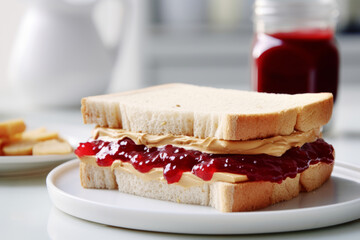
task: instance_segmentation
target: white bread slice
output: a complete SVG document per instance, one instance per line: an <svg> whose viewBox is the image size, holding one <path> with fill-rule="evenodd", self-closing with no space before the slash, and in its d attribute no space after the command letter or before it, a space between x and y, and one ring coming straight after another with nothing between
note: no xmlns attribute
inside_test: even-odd
<svg viewBox="0 0 360 240"><path fill-rule="evenodd" d="M86 188L101 188L114 189L118 188L120 192L151 198L181 203L202 205L213 207L223 212L230 212L249 211L263 208L282 201L289 200L299 195L300 191L311 191L319 187L329 179L333 168L333 164L319 163L314 165L310 165L308 169L298 175L294 178L288 178L280 183L266 182L262 181L235 183L218 182L208 183L204 182L203 186L185 187L174 184L168 184L164 181L153 180L147 181L135 175L117 168L112 172L110 167L98 167L84 162L80 162L80 176L82 186Z"/></svg>
<svg viewBox="0 0 360 240"><path fill-rule="evenodd" d="M81 185L86 188L105 189L116 189L117 187L115 176L112 171L110 167L102 167L96 166L82 162L80 164L80 177Z"/></svg>
<svg viewBox="0 0 360 240"><path fill-rule="evenodd" d="M200 138L213 137L226 140L244 140L291 134L294 130L305 131L325 125L329 120L332 114L333 98L331 93L301 94L294 95L261 93L224 89L219 89L183 84L167 84L129 92L82 98L82 111L84 123L93 123L102 127L119 128L135 132L145 132L151 134L167 134L192 136Z"/></svg>

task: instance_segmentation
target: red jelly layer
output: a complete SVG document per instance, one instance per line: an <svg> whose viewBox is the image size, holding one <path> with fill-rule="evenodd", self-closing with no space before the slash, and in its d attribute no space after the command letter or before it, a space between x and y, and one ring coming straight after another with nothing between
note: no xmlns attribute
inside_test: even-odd
<svg viewBox="0 0 360 240"><path fill-rule="evenodd" d="M163 174L168 183L174 183L179 181L183 172L191 172L205 181L211 180L214 172L225 172L246 175L250 181L263 181L280 182L288 177L294 178L299 173L308 168L310 164L314 164L319 162L330 163L334 162L333 151L333 147L321 139L311 143L307 143L300 147L295 147L290 149L280 157L277 157L264 154L254 155L232 154L211 154L193 150L187 150L169 145L157 148L155 147L149 148L143 145L136 145L129 137L115 142L106 142L101 140L97 140L81 143L75 151L78 157L89 156L96 156L98 166L110 166L116 160L120 160L124 162L130 162L134 168L143 173L149 172L152 168L163 168Z"/></svg>
<svg viewBox="0 0 360 240"><path fill-rule="evenodd" d="M329 30L311 30L307 31L300 31L269 34L260 34L256 36L253 49L254 73L257 88L256 90L260 92L287 93L293 94L295 93L318 92L332 92L336 100L338 82L339 68L339 56L335 40L333 31Z"/></svg>

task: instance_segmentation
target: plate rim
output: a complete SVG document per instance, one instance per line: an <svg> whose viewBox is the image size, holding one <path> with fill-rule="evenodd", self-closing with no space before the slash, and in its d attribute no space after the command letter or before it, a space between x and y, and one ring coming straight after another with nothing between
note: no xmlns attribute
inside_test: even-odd
<svg viewBox="0 0 360 240"><path fill-rule="evenodd" d="M76 158L76 156L73 152L68 154L61 154L41 155L29 155L9 156L0 156L0 167L1 169L1 165L10 164L34 163L39 163L51 161L58 161L72 159Z"/></svg>
<svg viewBox="0 0 360 240"><path fill-rule="evenodd" d="M77 158L57 166L49 173L46 179L46 184L50 198L55 206L62 211L79 218L102 224L133 229L153 231L179 233L194 234L241 234L264 233L281 232L311 229L335 225L358 219L360 214L355 211L350 215L340 218L335 218L328 223L324 224L320 223L310 227L303 227L293 226L292 228L264 229L257 231L243 231L239 232L235 231L214 231L206 232L190 230L178 230L174 229L166 230L159 228L142 227L120 224L115 224L105 219L95 219L70 209L59 202L57 198L64 198L68 201L75 201L76 204L84 204L93 207L101 207L108 210L112 209L117 211L121 211L126 215L150 215L157 215L157 217L162 217L170 215L176 218L193 216L195 215L187 212L177 212L161 211L150 209L145 209L127 208L123 206L116 206L109 204L86 199L68 193L57 187L55 183L56 178L65 172L78 167L80 162ZM197 218L211 217L216 217L218 221L234 221L245 220L241 218L257 219L260 215L264 218L276 218L284 215L295 216L299 214L307 214L310 212L317 212L318 217L323 211L334 211L340 207L348 209L360 208L360 198L339 203L296 209L288 209L272 211L235 212L231 213L213 212L214 211L197 213L195 214ZM340 162L334 167L343 168L353 171L360 172L359 167L348 163Z"/></svg>

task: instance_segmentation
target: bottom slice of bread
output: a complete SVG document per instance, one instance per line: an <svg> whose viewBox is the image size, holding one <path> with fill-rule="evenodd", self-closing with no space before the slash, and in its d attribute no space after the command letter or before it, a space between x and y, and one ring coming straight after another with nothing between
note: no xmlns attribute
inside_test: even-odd
<svg viewBox="0 0 360 240"><path fill-rule="evenodd" d="M86 188L111 189L118 188L120 192L132 194L144 197L181 203L209 206L213 207L223 212L230 212L249 211L264 208L278 202L289 200L299 195L300 191L311 191L319 187L329 179L333 168L333 164L319 163L310 166L304 172L300 173L294 178L287 178L280 183L262 181L234 183L218 182L205 183L200 186L185 187L175 184L168 184L164 181L153 180L147 181L135 175L117 168L112 171L110 167L101 167L92 165L85 162L80 162L80 176L82 186Z"/></svg>

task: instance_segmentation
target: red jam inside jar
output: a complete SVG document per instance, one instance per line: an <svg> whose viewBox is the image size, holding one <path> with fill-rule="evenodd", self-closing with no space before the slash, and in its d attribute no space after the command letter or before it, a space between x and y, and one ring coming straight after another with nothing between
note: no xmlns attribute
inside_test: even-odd
<svg viewBox="0 0 360 240"><path fill-rule="evenodd" d="M282 32L270 34L260 33L255 36L252 54L253 60L253 83L257 92L284 93L292 94L299 93L329 92L333 93L335 101L337 93L339 69L339 55L333 31L331 30L319 30L315 29L313 30L286 32Z"/></svg>
<svg viewBox="0 0 360 240"><path fill-rule="evenodd" d="M263 181L280 182L288 177L294 178L298 174L308 168L310 164L314 164L319 162L330 163L334 162L333 151L333 147L321 139L311 143L307 143L300 147L295 147L290 149L280 157L277 157L264 154L254 155L232 154L211 154L193 150L189 150L169 145L157 148L155 147L149 148L143 145L136 145L130 138L125 138L116 142L106 142L101 140L97 140L81 143L75 151L78 157L89 156L96 156L98 166L111 166L114 160L119 160L131 163L135 169L142 173L148 172L154 168L163 168L164 177L169 184L178 182L184 172L191 172L200 178L206 181L211 180L214 172L222 172L246 175L250 181Z"/></svg>

